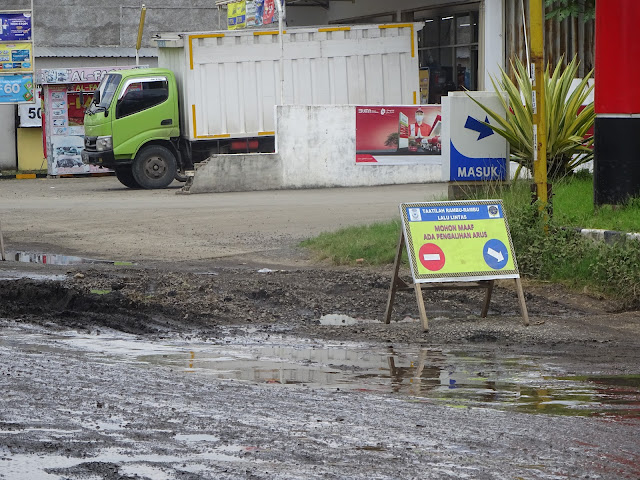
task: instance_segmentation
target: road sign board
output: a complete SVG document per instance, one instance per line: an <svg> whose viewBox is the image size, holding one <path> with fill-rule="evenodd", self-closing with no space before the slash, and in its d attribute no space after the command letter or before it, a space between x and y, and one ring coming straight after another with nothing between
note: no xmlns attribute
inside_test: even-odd
<svg viewBox="0 0 640 480"><path fill-rule="evenodd" d="M494 92L450 92L448 96L442 98L443 132L442 143L443 177L447 181L468 182L501 181L507 180L509 175L508 167L509 149L507 141L499 135L495 134L487 124L495 124L494 120L489 118L486 113L473 99L497 112L504 111L503 100Z"/></svg>
<svg viewBox="0 0 640 480"><path fill-rule="evenodd" d="M415 283L473 281L506 278L519 278L519 273L509 230L501 200L406 203L400 205L403 227L412 274Z"/></svg>

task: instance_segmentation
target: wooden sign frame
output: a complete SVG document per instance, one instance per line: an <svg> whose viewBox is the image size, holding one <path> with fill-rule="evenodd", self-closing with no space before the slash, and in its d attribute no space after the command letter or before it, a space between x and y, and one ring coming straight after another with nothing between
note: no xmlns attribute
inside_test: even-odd
<svg viewBox="0 0 640 480"><path fill-rule="evenodd" d="M407 291L414 290L417 302L422 327L425 332L429 331L428 320L424 303L423 290L452 290L485 289L485 295L480 317L486 318L496 278L514 278L522 319L525 326L529 326L529 319L521 282L514 259L515 273L507 276L497 275L493 278L489 275L468 279L462 276L461 281L456 281L432 279L427 283L423 280L416 281L414 268L411 269L415 279L412 284L408 283L399 276L402 253L407 247L407 242L405 236L405 225L403 221L396 250L392 277L389 291L385 315L385 323L390 324L395 296L397 291ZM401 211L408 205L432 205L426 202L419 204L400 204ZM464 204L461 202L432 202L436 204ZM510 241L510 237L505 217L505 227ZM498 204L502 207L500 201L489 201ZM479 201L483 205L487 205L487 201ZM465 203L475 205L474 201ZM411 262L411 253L407 250Z"/></svg>

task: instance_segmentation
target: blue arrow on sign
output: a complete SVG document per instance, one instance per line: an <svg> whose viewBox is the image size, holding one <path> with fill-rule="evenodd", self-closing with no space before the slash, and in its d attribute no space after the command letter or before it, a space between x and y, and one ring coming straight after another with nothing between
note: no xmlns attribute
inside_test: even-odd
<svg viewBox="0 0 640 480"><path fill-rule="evenodd" d="M470 116L468 116L465 124L465 128L475 131L479 132L478 141L493 134L493 130L488 126L484 124L480 121ZM489 123L488 117L485 117L485 123Z"/></svg>

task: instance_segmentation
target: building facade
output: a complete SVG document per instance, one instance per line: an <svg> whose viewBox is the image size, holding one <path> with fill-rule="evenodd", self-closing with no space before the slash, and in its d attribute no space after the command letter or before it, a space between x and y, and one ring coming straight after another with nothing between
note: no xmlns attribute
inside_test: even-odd
<svg viewBox="0 0 640 480"><path fill-rule="evenodd" d="M528 0L397 0L393 3L386 0L287 0L287 25L296 26L353 24L362 23L423 22L424 26L418 34L418 52L420 67L428 85L426 97L421 100L436 104L451 90L481 90L491 88L490 76L498 73L500 67L509 69L509 59L515 56L526 59L526 41L528 37L524 20L528 15ZM135 65L135 49L141 4L119 0L67 0L60 2L33 0L35 59L36 68L51 68ZM141 64L157 66L155 45L152 39L153 33L177 31L208 31L225 29L227 22L226 4L212 0L148 0L142 46L139 54ZM576 54L582 62L582 72L593 69L593 22L585 23L577 19L561 21L548 20L546 27L546 48L549 61L554 62L563 56L566 60ZM14 105L0 105L0 138L6 146L0 154L0 169L15 169L19 164L15 144L12 150L9 140L16 138L16 127L20 122ZM1 8L5 10L30 9L31 0L6 0Z"/></svg>

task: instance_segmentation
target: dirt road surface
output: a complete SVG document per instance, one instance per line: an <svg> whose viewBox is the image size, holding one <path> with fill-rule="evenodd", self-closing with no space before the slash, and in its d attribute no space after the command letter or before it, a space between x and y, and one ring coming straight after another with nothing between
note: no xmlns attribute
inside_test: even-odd
<svg viewBox="0 0 640 480"><path fill-rule="evenodd" d="M110 259L139 261L144 260L183 261L243 255L249 260L264 257L286 261L290 255L278 255L278 251L324 231L398 218L398 205L403 201L423 201L446 197L446 186L439 184L394 186L370 188L351 188L188 195L176 195L181 184L175 182L172 188L161 190L134 190L123 187L114 177L8 181L0 183L1 212L7 243L35 249L40 247L55 248L55 253L69 253Z"/></svg>
<svg viewBox="0 0 640 480"><path fill-rule="evenodd" d="M339 268L318 264L296 245L304 238L343 226L397 218L399 202L427 200L445 195L443 185L427 185L176 196L177 188L158 191L127 190L110 178L0 181L0 214L9 261L0 264L0 479L277 479L344 478L365 479L640 478L639 312L620 311L614 302L551 285L524 282L531 326L523 327L511 282L498 284L487 319L480 318L480 291L431 292L424 295L432 329L420 332L414 295L399 293L391 325L381 323L390 281L391 267ZM61 263L70 255L132 263L45 264L14 261L39 253Z"/></svg>

